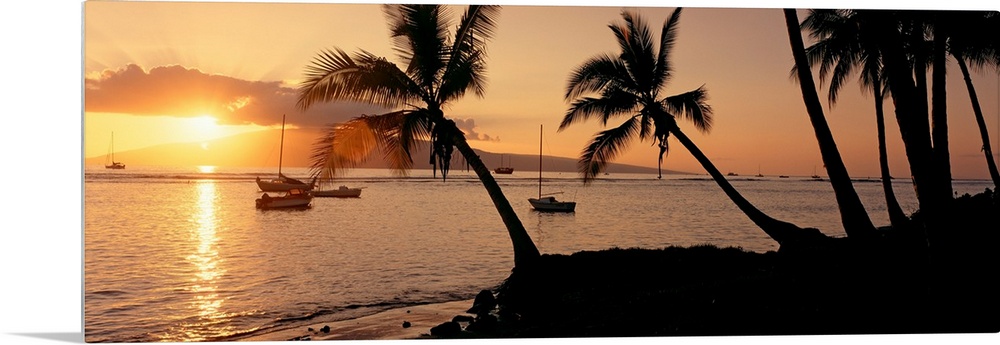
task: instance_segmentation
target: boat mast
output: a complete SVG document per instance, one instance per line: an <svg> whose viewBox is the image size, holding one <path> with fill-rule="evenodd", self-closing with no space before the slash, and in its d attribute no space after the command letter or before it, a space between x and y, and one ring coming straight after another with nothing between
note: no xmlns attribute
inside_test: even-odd
<svg viewBox="0 0 1000 345"><path fill-rule="evenodd" d="M283 142L285 123L285 114L283 114L282 125L281 139L279 147L279 168L278 173L279 179L281 176L282 157L283 153Z"/></svg>
<svg viewBox="0 0 1000 345"><path fill-rule="evenodd" d="M541 199L542 193L542 126L544 125L540 125L540 133L539 156L539 175L538 194L538 198Z"/></svg>
<svg viewBox="0 0 1000 345"><path fill-rule="evenodd" d="M113 133L112 131L111 142L111 161L113 165L114 163L114 142Z"/></svg>

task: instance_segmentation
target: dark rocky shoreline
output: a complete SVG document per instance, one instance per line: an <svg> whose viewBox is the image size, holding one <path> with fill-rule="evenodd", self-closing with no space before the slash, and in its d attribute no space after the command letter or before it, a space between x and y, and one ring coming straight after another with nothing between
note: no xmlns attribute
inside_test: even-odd
<svg viewBox="0 0 1000 345"><path fill-rule="evenodd" d="M995 193L989 192L957 198L949 214L948 231L938 231L933 247L915 245L914 240L885 228L882 240L861 242L843 238L793 246L766 253L747 252L739 248L720 248L708 245L657 249L614 249L580 252L569 255L544 255L530 270L517 267L501 286L487 292L496 302L483 310L469 310L477 315L474 320L462 320L430 332L434 338L540 338L687 336L976 333L1000 333L1000 285L996 281L1000 252L996 248L1000 231L1000 207ZM919 223L919 213L912 218Z"/></svg>

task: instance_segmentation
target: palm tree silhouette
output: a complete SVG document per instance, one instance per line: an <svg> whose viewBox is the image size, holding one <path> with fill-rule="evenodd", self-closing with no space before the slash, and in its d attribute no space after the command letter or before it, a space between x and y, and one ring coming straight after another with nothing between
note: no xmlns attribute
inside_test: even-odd
<svg viewBox="0 0 1000 345"><path fill-rule="evenodd" d="M859 80L863 88L871 92L874 99L877 129L879 160L882 185L890 222L895 227L901 227L907 222L907 218L898 202L893 189L886 148L884 109L885 85L882 75L882 65L877 43L863 31L863 16L856 11L848 10L820 9L810 11L799 27L809 32L816 42L804 50L811 66L819 65L819 76L821 81L830 79L828 100L832 107L836 102L838 95L846 80L859 67ZM798 72L793 66L793 74Z"/></svg>
<svg viewBox="0 0 1000 345"><path fill-rule="evenodd" d="M1000 68L1000 41L993 35L984 35L983 33L1000 31L1000 15L995 11L942 11L938 15L939 21L935 23L935 34L942 33L947 40L947 52L956 60L962 74L968 92L983 144L983 149L990 175L995 187L1000 186L1000 173L994 160L991 148L989 136L982 109L974 86L971 77L970 66L976 69L982 68L985 64Z"/></svg>
<svg viewBox="0 0 1000 345"><path fill-rule="evenodd" d="M831 131L825 119L809 66L802 39L800 25L795 9L784 9L787 29L800 87L808 114L820 148L822 158L835 194L845 232L850 237L869 237L874 234L875 228L869 217L854 188L849 175L838 150Z"/></svg>
<svg viewBox="0 0 1000 345"><path fill-rule="evenodd" d="M378 149L397 172L403 173L412 166L411 150L420 140L429 140L432 146L430 159L436 171L440 166L443 178L447 178L453 150L457 149L481 180L507 229L513 245L515 267L529 264L540 256L539 252L499 186L484 163L469 145L464 135L442 110L445 105L462 98L468 90L481 97L485 94L486 43L493 35L500 6L470 5L459 20L453 35L447 28L450 23L449 8L439 5L391 4L382 6L390 27L393 45L403 65L402 69L386 59L363 50L351 55L338 48L321 52L307 68L305 81L300 85L298 107L305 109L318 102L351 101L373 104L396 110L378 115L363 115L341 124L331 126L314 148L312 169L315 176L332 177L341 170L356 167Z"/></svg>
<svg viewBox="0 0 1000 345"><path fill-rule="evenodd" d="M775 219L763 213L743 197L694 143L678 127L675 117L680 116L692 121L696 128L704 132L710 131L712 120L712 108L706 103L708 91L703 87L676 95L661 97L660 92L669 80L672 72L669 56L677 36L677 27L682 8L677 8L665 22L658 42L654 42L648 26L637 13L626 10L621 13L624 22L609 24L622 50L617 57L602 55L587 60L574 71L569 80L565 99L572 102L560 125L562 130L575 123L595 118L605 125L612 118L624 117L625 121L619 126L599 132L585 148L578 162L578 169L587 183L594 178L634 140L653 140L659 148L659 165L668 150L668 138L672 135L692 154L719 185L730 199L759 227L769 236L780 244L821 235L817 230L805 231L796 225ZM595 92L599 97L585 96ZM658 50L653 46L659 44Z"/></svg>

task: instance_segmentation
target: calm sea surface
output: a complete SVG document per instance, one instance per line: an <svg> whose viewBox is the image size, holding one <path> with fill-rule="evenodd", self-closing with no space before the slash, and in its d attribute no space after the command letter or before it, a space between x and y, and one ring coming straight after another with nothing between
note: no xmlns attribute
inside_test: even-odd
<svg viewBox="0 0 1000 345"><path fill-rule="evenodd" d="M395 307L473 298L478 291L495 287L509 274L514 261L505 229L484 188L472 172L453 171L446 182L432 178L430 171L412 171L409 177L396 177L383 170L355 170L337 182L365 189L359 199L316 198L308 210L257 210L253 201L261 195L253 178L275 176L274 168L195 168L133 167L121 171L88 166L84 172L85 339L89 342L180 341L219 341L304 324L316 318L349 319ZM496 177L541 252L566 254L617 247L657 248L709 243L761 252L778 249L775 243L754 226L707 176L670 176L658 181L654 175L610 174L585 187L574 173L544 173L544 192L563 191L557 198L578 202L575 214L545 214L532 211L526 199L538 195L537 172L522 171ZM816 227L830 236L844 236L830 183L801 177L735 177L730 178L740 192L768 215L806 227ZM880 183L861 180L855 186L876 225L888 224ZM917 205L909 180L896 180L894 188L905 212L913 212ZM955 181L957 193L979 193L992 184L987 181ZM306 169L286 168L282 172L293 177L306 177Z"/></svg>

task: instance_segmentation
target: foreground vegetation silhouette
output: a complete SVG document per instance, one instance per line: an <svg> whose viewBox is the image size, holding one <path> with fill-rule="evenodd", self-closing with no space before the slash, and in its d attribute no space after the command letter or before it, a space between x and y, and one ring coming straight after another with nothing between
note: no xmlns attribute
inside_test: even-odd
<svg viewBox="0 0 1000 345"><path fill-rule="evenodd" d="M996 229L1000 212L1000 196L995 189L955 198L942 194L941 176L930 151L929 126L925 143L909 132L908 160L920 162L911 171L924 169L922 179L914 178L915 190L925 193L919 210L895 226L875 228L857 197L823 116L800 33L800 24L794 9L783 10L802 94L828 169L839 175L834 183L847 238L819 236L800 241L781 241L778 252L756 253L710 246L656 249L613 249L569 255L544 255L530 269L515 271L496 290L496 308L487 313L474 306L479 315L464 329L442 337L564 337L603 336L975 333L1000 332L1000 317L994 313L1000 305L999 285L994 278L1000 253L993 248L1000 234ZM676 136L697 157L702 154L688 146L666 108L681 113L682 107L668 108L669 102L657 99L656 92L633 93L654 78L635 81L639 65L657 71L663 60L651 59L649 34L632 13L624 12L626 23L615 32L624 50L619 60L603 56L592 60L575 72L567 98L578 95L574 88L601 93L601 98L579 98L564 120L564 124L593 116L605 122L614 115L629 117L620 127L599 133L580 159L580 169L585 178L593 178L631 137L654 138L665 153L667 133ZM924 73L922 65L905 63L922 59L915 54L907 56L900 48L917 43L907 32L916 32L913 20L902 24L890 21L913 14L897 14L866 24L885 30L895 26L899 31L881 33L898 41L881 42L879 54L892 56L905 64L888 68L889 58L881 67L896 101L920 102L917 82L907 83L901 70L911 68L911 75ZM918 104L896 105L900 129L923 130L916 117L926 114ZM672 40L669 29L679 13L677 9L665 26L661 47ZM927 12L915 17L934 17ZM711 175L715 168L704 164ZM937 149L948 150L942 143Z"/></svg>
<svg viewBox="0 0 1000 345"><path fill-rule="evenodd" d="M864 49L877 50L879 65L865 65L863 73L873 78L871 93L892 95L920 209L889 227L876 228L858 199L825 120L810 68L809 58L855 56L804 47L796 10L783 10L798 79L848 237L834 238L768 216L742 197L677 125L677 117L689 119L702 131L710 130L713 116L704 87L666 98L659 94L670 78L669 54L675 42L681 9L674 9L657 42L637 12L622 11L623 22L609 25L622 48L618 56L601 56L587 61L572 74L565 97L573 102L560 127L591 119L625 118L620 126L598 133L582 153L578 166L585 181L592 179L633 140L651 140L659 146L661 163L670 135L682 143L742 211L780 246L777 252L755 253L736 248L699 247L654 249L612 249L568 255L541 255L490 173L453 122L445 117L442 107L469 92L484 95L485 43L492 35L499 7L470 5L452 34L446 30L446 7L437 5L384 5L395 47L404 63L404 68L362 50L352 55L338 49L323 52L314 60L300 89L299 105L304 109L317 102L356 101L393 109L380 115L364 115L331 127L315 148L313 173L327 177L360 164L377 150L400 172L411 167L410 148L427 138L432 146L431 160L446 179L453 150L457 149L483 182L511 237L516 268L502 284L480 295L464 328L453 322L430 333L436 337L530 337L831 334L998 332L999 285L994 279L1000 255L995 249L1000 202L995 189L956 198L950 195L946 136L932 140L930 121L946 121L946 112L937 101L933 117L926 103L926 65L940 66L945 32L953 39L956 31L934 30L935 13L892 11L854 18L874 37ZM915 33L938 33L929 39Z"/></svg>

